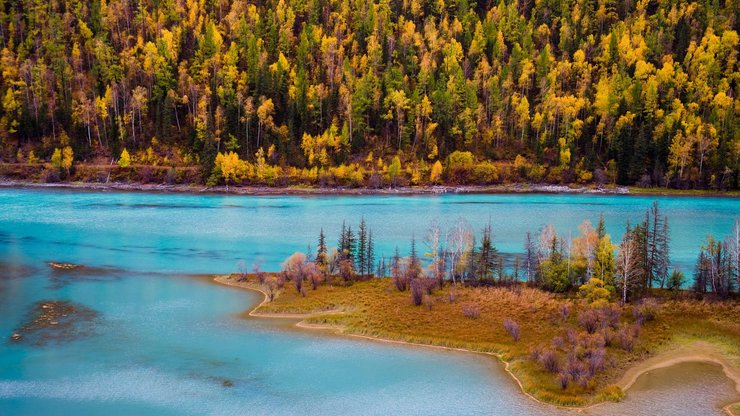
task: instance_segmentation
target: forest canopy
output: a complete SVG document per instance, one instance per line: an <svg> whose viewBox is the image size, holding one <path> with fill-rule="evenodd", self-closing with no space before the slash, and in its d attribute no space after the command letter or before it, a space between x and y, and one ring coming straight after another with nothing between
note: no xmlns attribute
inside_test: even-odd
<svg viewBox="0 0 740 416"><path fill-rule="evenodd" d="M4 0L0 13L0 146L0 162L50 160L57 149L66 149L77 161L118 161L125 150L126 164L201 165L203 173L228 184L234 177L270 177L269 166L292 167L308 172L355 165L350 174L362 177L379 168L393 183L403 167L413 166L427 182L440 182L444 164L446 180L464 182L469 161L485 182L497 178L495 163L512 165L521 177L529 180L588 181L655 186L737 188L740 153L737 5L734 0L703 1L669 0L520 0L516 1L428 0L91 0Z"/></svg>

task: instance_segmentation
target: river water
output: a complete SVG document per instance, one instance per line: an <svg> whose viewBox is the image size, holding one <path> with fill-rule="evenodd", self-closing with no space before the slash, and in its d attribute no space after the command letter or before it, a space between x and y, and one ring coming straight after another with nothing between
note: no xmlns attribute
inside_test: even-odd
<svg viewBox="0 0 740 416"><path fill-rule="evenodd" d="M374 231L379 252L390 254L393 248L424 232L430 220L464 216L478 229L491 219L500 251L520 252L524 233L551 222L561 231L576 233L576 225L586 217L594 222L603 211L609 232L619 236L626 220L638 222L653 198L564 195L453 195L433 197L254 197L73 192L67 191L0 189L0 415L62 415L273 414L389 414L502 415L571 414L538 404L523 395L495 359L477 355L399 346L286 329L281 323L240 319L237 315L260 299L254 294L188 277L184 273L221 273L235 270L240 260L262 262L264 270L276 270L283 258L314 240L322 226L332 240L344 219L355 225L363 215ZM593 409L594 414L657 414L655 408L686 415L719 413L717 405L733 398L732 384L712 367L691 371L702 389L680 377L668 386L648 384L630 391L627 402ZM709 198L659 198L672 223L674 263L691 265L704 233L726 234L740 211L738 200ZM92 310L95 314L34 343L10 341L10 335L22 328L40 302L68 302L80 310ZM88 268L64 272L48 267L48 261L84 264ZM667 406L687 396L683 412Z"/></svg>

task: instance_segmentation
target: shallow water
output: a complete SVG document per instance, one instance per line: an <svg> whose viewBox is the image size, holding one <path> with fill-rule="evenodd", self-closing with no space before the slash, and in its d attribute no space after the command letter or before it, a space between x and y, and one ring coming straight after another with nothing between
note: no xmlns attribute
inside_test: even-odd
<svg viewBox="0 0 740 416"><path fill-rule="evenodd" d="M340 227L343 217L355 224L363 214L374 228L382 252L405 242L412 233L422 233L430 217L463 214L477 227L492 218L501 250L518 251L524 230L537 228L544 222L555 222L562 231L603 210L611 232L622 228L620 214L638 220L652 199L578 196L502 196L456 195L437 197L253 197L96 193L2 189L0 197L0 415L73 414L99 415L238 414L381 414L528 415L563 413L536 403L524 396L495 360L485 356L399 346L299 331L285 331L276 322L238 319L237 315L259 299L255 294L178 275L185 272L233 272L239 259L262 259L265 269L277 269L280 260L315 237L322 225L331 236ZM62 337L43 345L11 342L10 335L28 320L37 301L69 301L97 312L92 333ZM696 248L677 237L708 230L708 223L719 233L726 233L739 209L736 200L702 198L660 199L673 221L674 257L692 259ZM57 272L46 266L49 261L77 263L91 266L83 271ZM705 391L705 411L714 413L718 398ZM655 398L651 406L673 397L669 391ZM545 217L556 205L562 215ZM500 220L504 212L516 220Z"/></svg>
<svg viewBox="0 0 740 416"><path fill-rule="evenodd" d="M605 403L595 408L592 414L620 416L652 416L657 415L690 416L716 414L722 414L723 406L739 399L734 383L724 375L722 368L716 364L691 362L678 364L665 368L653 370L641 375L628 391L628 399L622 403Z"/></svg>

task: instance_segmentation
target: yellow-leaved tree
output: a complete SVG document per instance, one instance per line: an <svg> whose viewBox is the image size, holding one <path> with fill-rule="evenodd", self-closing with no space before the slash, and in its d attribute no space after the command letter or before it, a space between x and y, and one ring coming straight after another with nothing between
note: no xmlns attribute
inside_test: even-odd
<svg viewBox="0 0 740 416"><path fill-rule="evenodd" d="M129 166L131 162L130 155L126 148L124 148L118 161L118 165L123 168L124 168Z"/></svg>
<svg viewBox="0 0 740 416"><path fill-rule="evenodd" d="M443 166L439 160L437 160L433 165L431 171L430 178L430 182L434 184L436 184L440 182L443 170Z"/></svg>

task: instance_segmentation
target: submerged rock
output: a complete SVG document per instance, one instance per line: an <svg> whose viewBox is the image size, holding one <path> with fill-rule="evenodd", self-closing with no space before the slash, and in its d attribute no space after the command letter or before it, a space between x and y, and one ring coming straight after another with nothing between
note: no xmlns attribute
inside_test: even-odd
<svg viewBox="0 0 740 416"><path fill-rule="evenodd" d="M47 263L52 269L57 270L65 271L70 270L74 270L83 267L83 266L75 264L69 263L49 262Z"/></svg>
<svg viewBox="0 0 740 416"><path fill-rule="evenodd" d="M21 342L37 346L41 346L53 342L68 342L94 334L94 322L98 316L97 312L87 307L67 301L44 300L36 303L30 312L28 320L16 329L9 339L14 342Z"/></svg>
<svg viewBox="0 0 740 416"><path fill-rule="evenodd" d="M51 269L50 280L52 289L58 289L76 281L100 281L112 279L118 279L124 277L125 273L122 269L110 267L101 267L59 262L46 262Z"/></svg>

